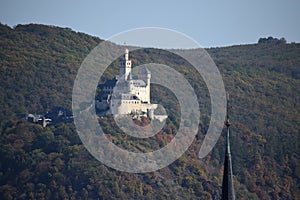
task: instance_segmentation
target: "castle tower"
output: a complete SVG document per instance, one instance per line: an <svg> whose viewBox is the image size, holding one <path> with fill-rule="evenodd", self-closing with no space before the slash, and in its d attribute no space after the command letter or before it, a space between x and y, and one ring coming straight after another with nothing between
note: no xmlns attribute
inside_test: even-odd
<svg viewBox="0 0 300 200"><path fill-rule="evenodd" d="M229 96L227 93L227 118L225 124L226 128L227 126L226 145L225 155L224 166L223 180L222 187L222 200L235 200L235 194L233 182L233 177L232 164L230 148L230 142L229 137L230 133L229 128L231 124L230 125L228 110L228 106Z"/></svg>
<svg viewBox="0 0 300 200"><path fill-rule="evenodd" d="M130 75L131 71L131 60L129 60L129 51L126 47L125 51L124 56L120 62L119 71L119 76L121 79L123 75L124 77L124 79L127 80L129 75Z"/></svg>
<svg viewBox="0 0 300 200"><path fill-rule="evenodd" d="M146 84L146 95L147 93L145 101L149 103L150 103L150 87L151 73L147 67L144 67L142 68L140 73L142 74L141 77L141 78Z"/></svg>

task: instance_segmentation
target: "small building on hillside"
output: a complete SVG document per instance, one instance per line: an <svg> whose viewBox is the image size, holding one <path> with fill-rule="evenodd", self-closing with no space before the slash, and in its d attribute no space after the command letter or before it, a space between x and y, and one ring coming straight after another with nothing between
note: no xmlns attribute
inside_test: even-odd
<svg viewBox="0 0 300 200"><path fill-rule="evenodd" d="M52 122L52 119L48 118L47 119L44 115L38 114L26 114L26 119L27 121L32 123L39 124L44 127L45 127Z"/></svg>

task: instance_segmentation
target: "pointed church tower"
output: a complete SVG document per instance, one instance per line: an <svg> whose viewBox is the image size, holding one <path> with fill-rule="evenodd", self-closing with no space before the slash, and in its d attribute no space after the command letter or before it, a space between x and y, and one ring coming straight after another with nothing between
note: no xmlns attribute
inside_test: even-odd
<svg viewBox="0 0 300 200"><path fill-rule="evenodd" d="M129 51L126 47L125 51L124 56L120 62L119 71L119 77L122 78L123 75L125 80L128 80L129 76L131 72L131 60L129 60Z"/></svg>
<svg viewBox="0 0 300 200"><path fill-rule="evenodd" d="M230 123L229 119L228 106L229 96L227 93L227 118L225 124L226 128L227 127L226 146L225 154L224 169L223 177L222 190L222 200L235 200L235 194L233 182L233 177L232 164L230 148L230 142L229 138L230 134L230 130L229 129L231 124Z"/></svg>

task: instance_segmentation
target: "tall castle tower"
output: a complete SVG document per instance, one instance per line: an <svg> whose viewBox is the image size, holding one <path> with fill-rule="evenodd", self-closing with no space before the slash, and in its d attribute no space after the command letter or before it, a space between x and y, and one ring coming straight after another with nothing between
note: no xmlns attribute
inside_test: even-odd
<svg viewBox="0 0 300 200"><path fill-rule="evenodd" d="M146 95L147 93L145 100L148 103L150 103L150 88L151 72L147 69L149 68L146 67L142 68L141 72L142 76L141 74L141 78L146 84Z"/></svg>
<svg viewBox="0 0 300 200"><path fill-rule="evenodd" d="M122 76L124 76L123 78L126 80L130 79L129 78L129 76L131 72L131 60L129 60L129 51L126 47L124 56L120 62L119 71L119 77L122 78Z"/></svg>
<svg viewBox="0 0 300 200"><path fill-rule="evenodd" d="M223 181L222 186L222 195L221 199L224 200L235 200L235 194L233 182L233 175L232 164L230 146L230 142L229 137L230 133L229 128L231 124L230 125L228 110L228 106L229 96L227 93L227 119L225 123L226 127L227 127L226 144L225 156L224 165Z"/></svg>

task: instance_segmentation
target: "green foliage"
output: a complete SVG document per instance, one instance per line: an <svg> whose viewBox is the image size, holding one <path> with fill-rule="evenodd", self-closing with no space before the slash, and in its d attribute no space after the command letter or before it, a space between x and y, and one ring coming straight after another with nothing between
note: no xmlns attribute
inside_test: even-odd
<svg viewBox="0 0 300 200"><path fill-rule="evenodd" d="M199 99L201 115L198 134L194 142L185 154L171 165L156 172L143 174L130 174L113 170L96 161L86 150L80 140L72 123L61 123L45 128L22 121L23 115L27 113L45 113L55 106L62 106L70 110L72 86L78 69L84 58L101 40L82 33L77 33L67 28L63 28L32 24L28 25L18 25L13 29L0 23L0 111L0 199L167 199L210 199L219 197L224 153L224 138L221 137L214 149L204 160L198 160L197 155L209 124L210 112L210 100L208 91L202 79L187 62L163 50L145 49L131 53L134 65L155 62L171 66L183 74L194 88ZM232 123L231 136L233 164L236 191L238 199L300 199L300 173L299 141L300 101L300 44L287 44L283 41L274 43L274 38L265 43L263 39L257 44L207 49L216 63L224 79L226 90L230 92L232 109L230 113ZM151 91L153 100L163 104L170 116L164 129L151 139L139 139L128 136L117 128L110 117L99 121L108 138L118 146L137 152L154 150L165 146L175 135L179 124L178 103L170 91L154 86ZM117 71L117 64L113 63L106 73L106 78L112 78ZM147 123L146 119L138 123Z"/></svg>

